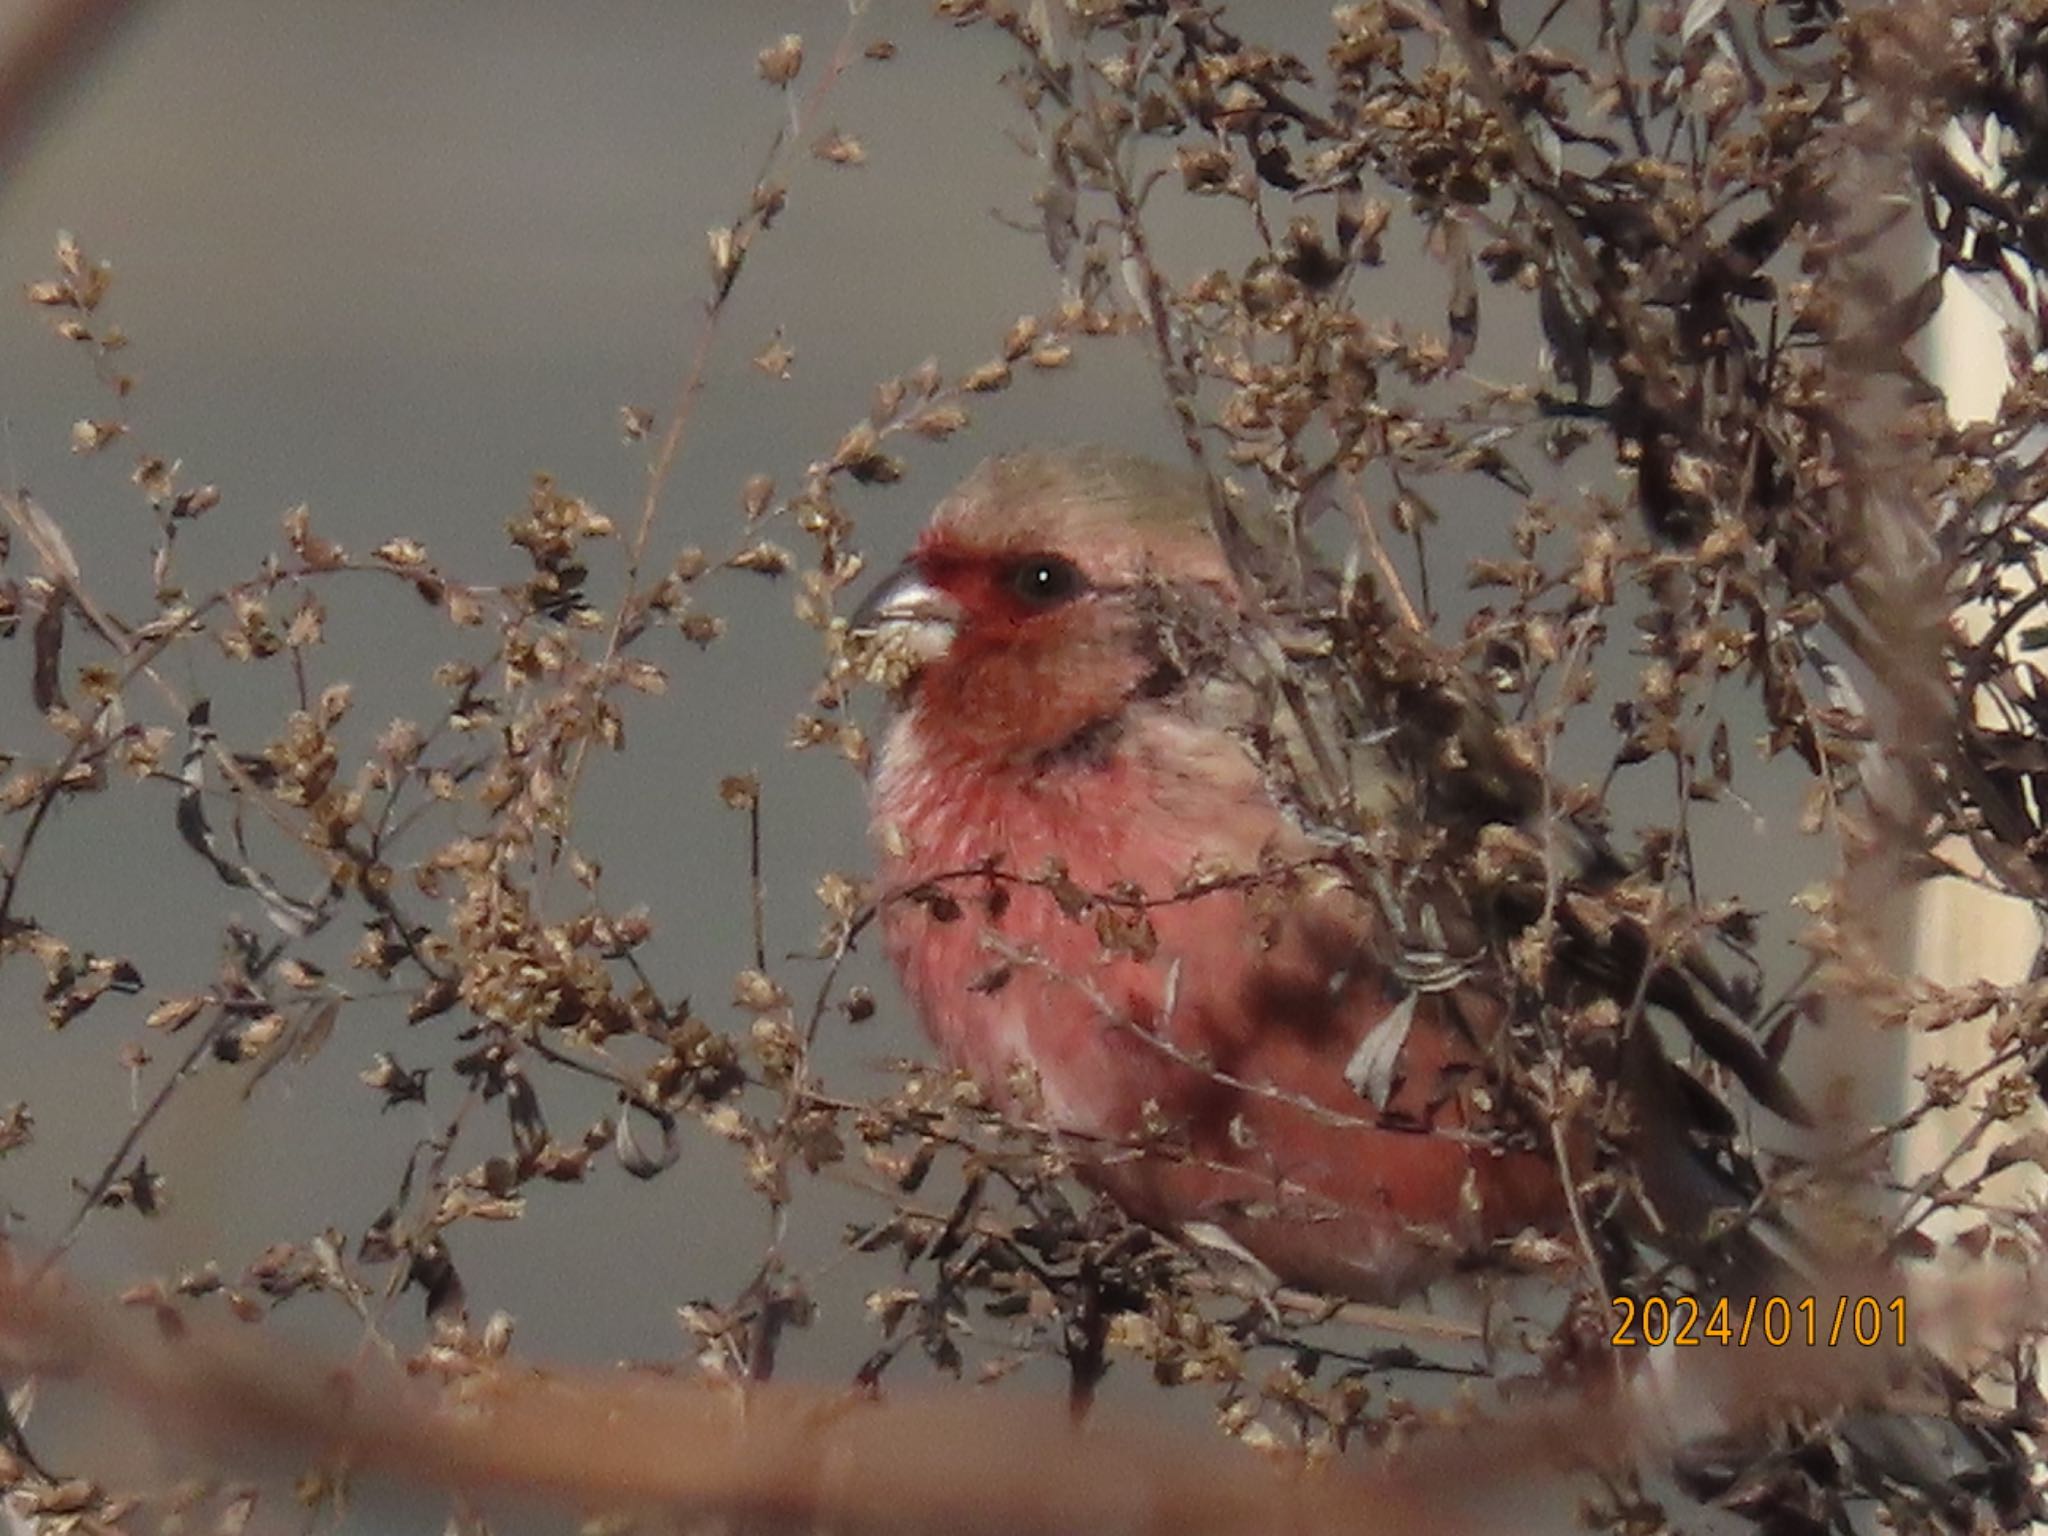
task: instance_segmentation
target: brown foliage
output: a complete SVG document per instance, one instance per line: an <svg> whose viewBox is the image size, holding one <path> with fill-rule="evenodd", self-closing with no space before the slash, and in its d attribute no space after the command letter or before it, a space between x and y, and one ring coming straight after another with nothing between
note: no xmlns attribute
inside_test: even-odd
<svg viewBox="0 0 2048 1536"><path fill-rule="evenodd" d="M1200 4L940 2L938 15L1004 42L1059 299L1016 321L979 365L893 377L789 493L753 478L720 550L664 549L663 510L728 305L797 172L859 176L867 150L820 114L841 76L891 52L848 32L822 59L789 36L762 49L758 73L793 104L731 222L710 231L704 319L668 410L621 418L649 455L646 499L623 523L545 478L507 529L519 578L488 582L410 537L350 552L296 510L248 576L200 595L179 580L178 537L220 497L136 439L108 269L68 239L27 295L106 384L106 411L70 429L76 453L124 456L151 517L147 608L111 610L69 547L66 510L1 496L0 636L21 647L39 733L0 758L0 961L39 968L52 1027L116 1012L169 1061L34 1262L45 1273L108 1210L152 1211L149 1141L163 1106L198 1074L292 1072L380 989L419 1027L415 1060L373 1059L362 1111L430 1100L444 1125L367 1230L281 1242L248 1266L143 1283L129 1296L174 1335L203 1307L330 1296L427 1389L388 1410L413 1435L345 1435L344 1458L429 1476L427 1442L493 1477L515 1462L571 1500L949 1527L984 1478L991 1529L1100 1523L1128 1455L1165 1511L1235 1530L1268 1508L1258 1480L1122 1423L1097 1427L1085 1454L982 1403L851 1410L763 1390L812 1303L779 1243L803 1180L850 1182L879 1202L843 1250L871 1276L876 1343L855 1384L872 1395L904 1356L993 1380L1033 1357L1061 1363L1077 1413L1117 1362L1214 1395L1227 1432L1313 1464L1547 1392L1550 1429L1487 1428L1497 1477L1608 1428L1607 1298L1674 1295L1701 1284L1643 1231L1612 1069L1618 1038L1652 1024L1659 974L1713 950L1734 1038L1692 1065L1701 1086L1753 1097L1815 1021L1926 1033L1988 1022L1988 1046L1933 1071L1887 1124L1835 1126L1817 1155L1775 1153L1734 1116L1712 1138L1757 1223L1825 1224L1838 1272L1881 1276L1933 1255L2038 1264L2043 1226L2015 1171L2047 1167L2048 970L1947 988L1913 975L1880 923L1879 893L1946 871L2043 910L2048 697L2039 667L2048 397L2039 380L2048 128L2036 7L1953 0L1852 12L1823 0L1508 8L1377 0L1338 6L1320 59L1268 50ZM1484 961L1517 1000L1523 1046L1505 1091L1596 1158L1575 1172L1577 1248L1531 1239L1516 1256L1553 1286L1513 1350L1439 1320L1268 1294L1079 1195L1055 1137L989 1113L967 1086L914 1066L877 1096L841 1091L815 1065L818 1031L893 1005L841 983L878 900L957 901L945 888L876 893L828 872L814 956L774 957L762 929L762 781L734 775L719 790L752 843L753 964L675 996L641 964L660 915L613 907L576 831L592 756L624 750L628 712L668 686L649 639L722 640L704 591L786 582L826 661L792 746L866 760L839 608L864 567L843 493L896 482L1014 378L1107 345L1147 347L1226 546L1269 619L1272 707L1304 728L1307 756L1275 768L1304 818L1330 832L1330 873L1392 898L1426 939L1430 884L1489 894ZM517 1385L499 1405L511 1459L429 1405L501 1379L509 1325L472 1316L458 1261L473 1222L517 1220L534 1182L665 1174L692 1136L729 1144L776 1237L739 1295L683 1309L701 1391L630 1379ZM125 961L39 925L28 903L45 826L120 790L155 798L193 856L181 900L221 885L260 904L269 932L224 923L214 978L165 995ZM1751 742L1804 776L1804 831L1833 850L1833 874L1798 900L1803 968L1766 995L1755 900L1702 874L1700 817L1737 800ZM1874 1497L1905 1527L1954 1518L1908 1480L1869 1479L1843 1441L1834 1377L1759 1433L1717 1494L1768 1524L1819 1529ZM18 1369L70 1367L322 1454L315 1386L227 1361L204 1383L94 1344L78 1313L38 1310L17 1287L0 1304ZM438 712L349 744L376 680L323 675L328 608L374 584L429 607L446 632ZM1991 422L1952 422L1914 350L1952 275L1999 298L2015 381ZM2037 1328L1977 1328L1938 1414L2017 1447L2040 1429ZM130 1528L177 1497L46 1464L10 1419L3 1465L21 1508L51 1522ZM1342 744L1392 723L1441 815L1405 843L1366 838L1344 785ZM780 1427L701 1484L659 1459L673 1426L731 1414L731 1392ZM1239 215L1255 254L1229 268L1175 260L1155 214L1177 197L1213 199ZM284 679L293 707L226 740L189 677L221 675L216 660ZM765 1502L816 1473L841 1432L857 1467L931 1448L846 1506ZM1288 1482L1317 1529L1358 1508L1424 1525L1415 1487ZM1605 1530L1659 1525L1669 1490L1618 1457L1583 1513ZM1955 1156L1891 1188L1893 1144L1939 1106L1974 1115ZM1422 250L1442 299L1426 318L1375 310L1377 272ZM1595 830L1628 854L1598 885L1563 868L1564 831ZM1145 916L1117 892L1064 891L1078 919L1136 932ZM1048 1491L994 1453L1025 1433L1076 1480ZM570 1080L599 1083L614 1107L577 1126L547 1107ZM1541 339L1541 367L1496 378L1495 328ZM33 1114L0 1109L0 1158L33 1151ZM1900 279L1899 237L1925 230L1937 270ZM610 1428L550 1447L549 1423L590 1412ZM1432 1372L1473 1379L1470 1393L1431 1402ZM299 1491L320 1506L346 1482L341 1465ZM413 1289L428 1317L408 1332L394 1303ZM780 337L755 361L779 375L794 359ZM343 970L331 936L362 928Z"/></svg>

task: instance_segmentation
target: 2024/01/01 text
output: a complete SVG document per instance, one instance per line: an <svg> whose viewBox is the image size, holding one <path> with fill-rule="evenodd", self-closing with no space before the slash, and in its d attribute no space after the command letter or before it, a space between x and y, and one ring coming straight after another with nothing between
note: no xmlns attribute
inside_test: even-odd
<svg viewBox="0 0 2048 1536"><path fill-rule="evenodd" d="M1841 1296L1826 1300L1814 1297L1752 1296L1745 1299L1718 1298L1705 1303L1694 1297L1612 1297L1610 1303L1617 1317L1609 1342L1614 1347L1700 1346L1711 1343L1744 1346L1755 1340L1776 1348L1790 1345L1875 1347L1888 1342L1903 1347L1906 1341L1906 1304L1904 1296L1881 1299L1871 1295Z"/></svg>

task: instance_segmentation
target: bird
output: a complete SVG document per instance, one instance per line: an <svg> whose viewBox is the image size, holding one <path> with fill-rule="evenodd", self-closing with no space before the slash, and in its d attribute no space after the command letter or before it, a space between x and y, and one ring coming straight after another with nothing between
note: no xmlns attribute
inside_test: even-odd
<svg viewBox="0 0 2048 1536"><path fill-rule="evenodd" d="M942 1055L1003 1111L1059 1136L1082 1178L1139 1221L1192 1245L1242 1256L1276 1282L1367 1302L1400 1303L1455 1273L1563 1250L1610 1269L1635 1236L1726 1288L1781 1289L1797 1265L1758 1208L1760 1183L1721 1096L1647 1025L1613 1030L1604 1063L1624 1110L1608 1125L1528 1093L1532 1030L1503 950L1541 915L1583 994L1658 1007L1759 1106L1797 1122L1805 1109L1751 1029L1746 998L1695 951L1663 952L1636 922L1577 918L1550 886L1562 875L1596 896L1629 872L1589 815L1553 811L1542 774L1467 680L1427 665L1383 667L1362 707L1391 715L1374 730L1316 700L1344 670L1291 662L1321 655L1313 627L1272 609L1226 551L1206 478L1109 447L1020 450L990 458L940 501L905 564L874 587L847 627L892 706L873 756L869 799L883 943L913 1011ZM2015 1520L2017 1441L1980 1435ZM1474 857L1506 847L1509 875L1473 890ZM1883 1450L1897 1481L1945 1482ZM1415 849L1449 854L1450 875L1418 866ZM1968 1390L1931 1364L1945 1391Z"/></svg>
<svg viewBox="0 0 2048 1536"><path fill-rule="evenodd" d="M871 787L886 949L919 1018L943 1054L1008 1110L1032 1113L1078 1148L1083 1175L1141 1221L1171 1233L1221 1239L1287 1282L1366 1301L1397 1301L1451 1272L1502 1256L1527 1234L1558 1239L1571 1227L1552 1133L1503 1094L1509 1031L1502 1000L1441 952L1418 968L1412 926L1336 868L1329 837L1292 805L1261 745L1263 701L1246 679L1247 596L1216 535L1200 478L1111 448L1088 447L995 456L942 502L906 565L876 588L850 627L873 641L899 704L881 738ZM1362 816L1391 820L1414 807L1386 755L1366 749L1349 779Z"/></svg>

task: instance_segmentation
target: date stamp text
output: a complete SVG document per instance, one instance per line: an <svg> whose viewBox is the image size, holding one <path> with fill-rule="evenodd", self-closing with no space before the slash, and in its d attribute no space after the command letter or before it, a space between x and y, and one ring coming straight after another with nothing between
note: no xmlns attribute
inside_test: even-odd
<svg viewBox="0 0 2048 1536"><path fill-rule="evenodd" d="M1637 1298L1622 1296L1610 1298L1615 1320L1609 1342L1615 1348L1763 1344L1770 1347L1906 1346L1907 1323L1905 1297L1843 1296L1828 1298L1775 1296L1702 1300L1690 1296Z"/></svg>

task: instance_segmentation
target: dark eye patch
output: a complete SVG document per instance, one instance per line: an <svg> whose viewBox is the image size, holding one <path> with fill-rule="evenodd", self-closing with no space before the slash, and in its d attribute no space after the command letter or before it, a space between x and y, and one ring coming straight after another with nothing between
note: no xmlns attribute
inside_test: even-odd
<svg viewBox="0 0 2048 1536"><path fill-rule="evenodd" d="M1005 583L1013 594L1034 608L1048 609L1074 599L1086 591L1087 583L1081 572L1073 563L1055 555L1039 554L1018 558L1006 567L1004 575Z"/></svg>

